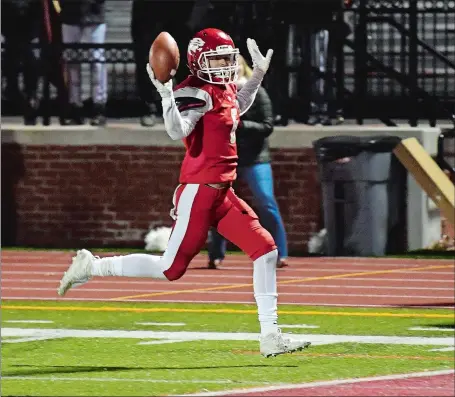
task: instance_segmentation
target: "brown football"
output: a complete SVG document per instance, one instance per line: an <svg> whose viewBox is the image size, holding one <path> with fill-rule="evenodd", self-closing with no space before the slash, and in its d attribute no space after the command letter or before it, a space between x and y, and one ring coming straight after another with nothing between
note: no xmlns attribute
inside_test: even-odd
<svg viewBox="0 0 455 397"><path fill-rule="evenodd" d="M167 32L163 31L156 37L151 46L149 54L149 62L156 79L165 84L168 81L176 74L180 60L180 55L177 43L171 35Z"/></svg>

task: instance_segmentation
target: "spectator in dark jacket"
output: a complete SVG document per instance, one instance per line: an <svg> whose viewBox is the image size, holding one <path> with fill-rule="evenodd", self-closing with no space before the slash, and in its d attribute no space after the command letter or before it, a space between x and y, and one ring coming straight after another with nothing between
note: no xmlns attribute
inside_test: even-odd
<svg viewBox="0 0 455 397"><path fill-rule="evenodd" d="M34 50L32 46L40 41L42 35L43 13L42 2L38 0L3 0L2 5L1 32L5 39L2 63L3 74L6 78L6 94L9 100L22 106L25 125L32 125L36 124L38 105L37 91L39 78L42 74L42 65L38 50ZM18 78L21 70L23 74L24 90L19 89L19 83Z"/></svg>
<svg viewBox="0 0 455 397"><path fill-rule="evenodd" d="M64 44L76 43L105 44L106 29L105 12L105 0L60 0L61 7L62 39ZM101 62L93 63L91 66L92 83L91 84L91 94L94 105L91 123L94 127L106 124L105 111L105 107L107 99L107 72L104 60L104 49L93 50L92 57ZM69 106L68 113L65 124L83 124L84 120L82 108L81 86L82 88L80 63L72 61L70 56L68 62L69 92Z"/></svg>
<svg viewBox="0 0 455 397"><path fill-rule="evenodd" d="M273 179L268 139L274 128L274 118L271 101L265 89L260 87L253 105L242 117L236 132L238 155L238 178L245 181L248 185L253 195L259 214L261 224L271 233L277 245L279 258L278 267L285 267L288 254L286 232L274 194ZM217 268L224 258L226 249L226 240L212 227L209 237L209 268ZM240 63L239 79L237 83L239 88L251 77L252 71L241 56Z"/></svg>

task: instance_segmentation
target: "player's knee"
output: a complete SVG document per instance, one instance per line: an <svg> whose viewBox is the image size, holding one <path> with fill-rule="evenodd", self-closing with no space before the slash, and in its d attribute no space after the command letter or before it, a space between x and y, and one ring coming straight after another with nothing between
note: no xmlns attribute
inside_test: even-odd
<svg viewBox="0 0 455 397"><path fill-rule="evenodd" d="M270 234L269 234L268 238L264 238L264 239L256 248L250 255L250 257L253 261L265 255L276 256L276 261L278 257L277 248L277 247L273 239Z"/></svg>
<svg viewBox="0 0 455 397"><path fill-rule="evenodd" d="M261 256L260 258L263 258L265 262L266 263L276 265L276 264L278 260L278 251L275 246L275 248Z"/></svg>

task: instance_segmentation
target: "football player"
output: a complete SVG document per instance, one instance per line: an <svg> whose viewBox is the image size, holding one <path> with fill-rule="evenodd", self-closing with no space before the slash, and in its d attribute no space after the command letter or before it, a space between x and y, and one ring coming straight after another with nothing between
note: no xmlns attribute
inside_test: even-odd
<svg viewBox="0 0 455 397"><path fill-rule="evenodd" d="M261 330L260 351L265 357L301 350L309 346L309 342L291 339L282 335L277 323L277 288L276 275L277 251L275 243L269 232L261 226L255 213L244 201L237 197L231 186L236 177L237 153L235 132L242 114L246 112L253 102L258 89L268 69L273 52L270 48L264 57L253 39L248 39L247 44L253 63L253 75L238 93L235 83L237 77L239 52L230 36L221 30L209 28L197 33L188 45L187 60L191 74L173 90L172 79L163 85L155 77L151 67L147 64L147 71L162 99L163 115L166 131L173 140L183 140L186 152L181 168L179 183L174 193L171 215L175 223L164 255L134 254L101 258L94 257L88 250L80 250L62 279L58 291L59 295L63 295L72 287L85 283L93 276L148 277L172 281L177 280L184 275L191 261L200 251L205 244L208 230L212 226L216 227L220 234L242 249L253 260L253 287Z"/></svg>

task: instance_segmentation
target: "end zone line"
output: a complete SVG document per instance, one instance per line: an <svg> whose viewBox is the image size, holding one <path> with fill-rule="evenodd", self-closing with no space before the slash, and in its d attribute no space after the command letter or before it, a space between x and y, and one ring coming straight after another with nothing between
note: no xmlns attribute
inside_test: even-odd
<svg viewBox="0 0 455 397"><path fill-rule="evenodd" d="M444 265L422 266L411 268L406 268L392 269L373 271L349 273L317 277L301 278L276 282L279 285L293 284L303 282L316 281L334 279L345 278L368 275L385 274L403 271L431 270L445 268L450 268L455 266L454 263L450 265ZM151 297L165 296L186 293L194 293L212 291L217 291L229 289L235 289L254 286L251 282L247 284L233 284L225 286L221 286L204 288L199 288L183 290L175 290L156 293L123 296L107 299L113 301Z"/></svg>

